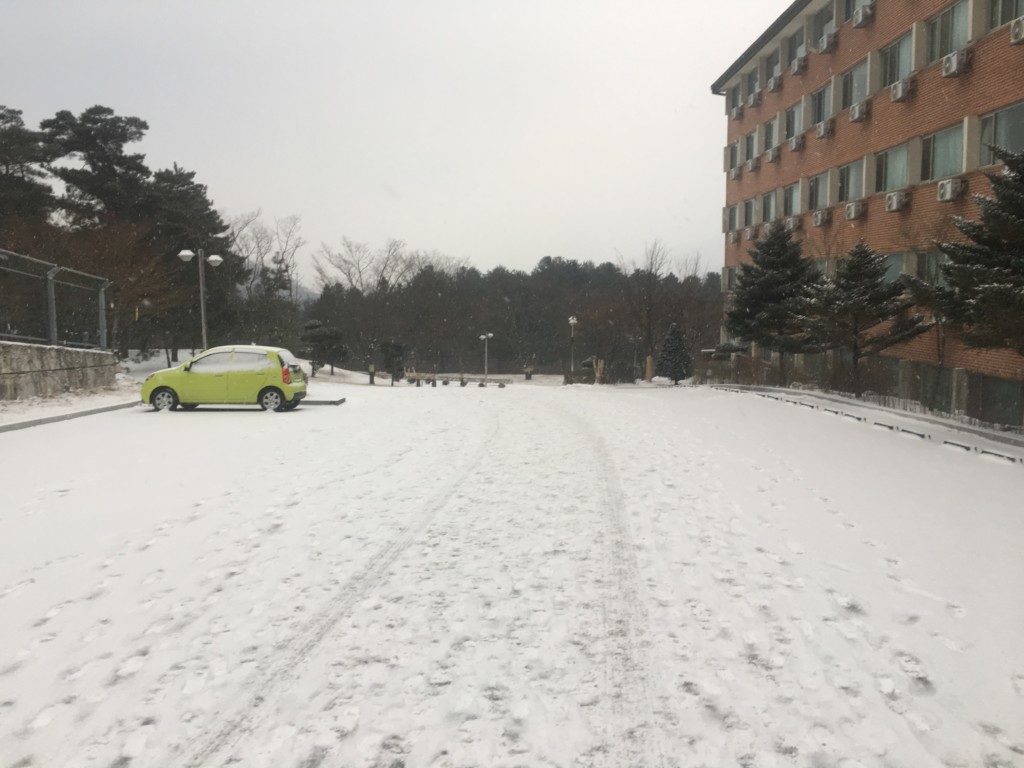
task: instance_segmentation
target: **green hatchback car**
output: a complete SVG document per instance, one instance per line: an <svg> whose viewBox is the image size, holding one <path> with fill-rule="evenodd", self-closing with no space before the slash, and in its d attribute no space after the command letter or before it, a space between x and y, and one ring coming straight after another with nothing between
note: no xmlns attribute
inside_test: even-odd
<svg viewBox="0 0 1024 768"><path fill-rule="evenodd" d="M298 362L287 350L280 348L238 345L211 348L176 367L158 371L148 376L142 385L141 399L156 410L193 409L202 404L258 404L263 410L285 411L294 409L307 394L307 379Z"/></svg>

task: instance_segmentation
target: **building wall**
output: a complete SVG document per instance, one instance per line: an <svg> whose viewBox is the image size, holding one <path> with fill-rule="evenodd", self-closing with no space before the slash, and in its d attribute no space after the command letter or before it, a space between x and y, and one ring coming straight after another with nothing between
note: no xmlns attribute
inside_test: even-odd
<svg viewBox="0 0 1024 768"><path fill-rule="evenodd" d="M801 181L802 212L796 238L804 241L805 253L818 258L839 258L861 239L880 252L907 254L903 271L913 272L924 253L935 251L934 241L957 237L950 217L976 215L977 207L971 195L988 193L989 185L980 166L980 117L1024 100L1024 45L1011 45L1009 26L987 30L989 0L971 0L969 9L970 67L960 77L942 78L940 61L924 67L926 35L923 22L952 5L951 0L876 0L873 20L865 28L855 29L850 21L838 26L838 45L832 53L809 52L806 72L797 76L784 69L782 89L768 92L762 65L762 101L759 107L744 106L742 119L728 119L728 141L743 144L743 136L758 129L759 155L762 150L760 126L831 81L833 86L835 131L831 137L818 139L807 113L804 120L805 149L793 152L782 139L779 160L769 164L761 154L760 170L744 172L739 180L727 180L726 204L740 206L737 243L725 237L725 265L727 269L746 261L752 243L743 237L742 202L752 198L758 201L755 216L759 222L761 195ZM961 122L964 126L965 192L960 199L945 203L937 201L937 181L920 182L921 138ZM837 173L830 178L832 221L823 227L813 227L811 212L806 209L806 179L865 157L865 217L847 222L842 205L836 205ZM909 142L909 206L901 212L885 212L885 193L873 193L873 153ZM880 90L880 50L912 30L914 41L914 94L907 102L893 103L887 88ZM954 341L945 348L969 369L993 375L1024 379L1021 356L1009 351L978 351ZM865 122L850 123L848 110L839 110L842 73L868 58L870 115ZM893 351L912 359L935 362L934 340L928 335ZM773 42L742 70L730 84L745 81L744 75L774 46ZM817 10L824 3L812 3L807 12ZM781 217L781 191L775 205Z"/></svg>
<svg viewBox="0 0 1024 768"><path fill-rule="evenodd" d="M51 396L73 390L93 390L115 386L118 367L116 360L110 352L11 342L0 342L0 400Z"/></svg>

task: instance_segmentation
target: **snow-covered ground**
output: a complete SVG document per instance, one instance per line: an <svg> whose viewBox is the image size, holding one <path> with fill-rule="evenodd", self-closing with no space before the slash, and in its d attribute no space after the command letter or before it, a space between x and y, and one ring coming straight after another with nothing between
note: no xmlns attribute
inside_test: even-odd
<svg viewBox="0 0 1024 768"><path fill-rule="evenodd" d="M143 768L241 766L248 768L512 766L919 768L1024 766L1024 467L749 395L685 388L506 387L371 387L323 383L321 390L349 398L341 407L307 407L285 414L233 410L157 413L136 408L0 435L4 503L0 508L0 767Z"/></svg>

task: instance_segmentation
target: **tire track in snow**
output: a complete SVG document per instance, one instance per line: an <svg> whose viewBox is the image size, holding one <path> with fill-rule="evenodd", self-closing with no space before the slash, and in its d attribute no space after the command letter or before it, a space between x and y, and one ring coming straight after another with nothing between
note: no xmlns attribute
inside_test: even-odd
<svg viewBox="0 0 1024 768"><path fill-rule="evenodd" d="M612 650L605 655L606 695L611 698L610 711L604 721L606 742L598 757L606 765L616 767L658 768L667 765L665 751L655 718L649 657L645 638L649 624L647 612L639 593L639 567L627 521L625 495L615 466L603 436L580 414L561 411L560 415L572 422L594 456L604 493L599 501L604 502L603 514L610 538L606 562L613 582L612 591L615 597L602 603L602 619Z"/></svg>
<svg viewBox="0 0 1024 768"><path fill-rule="evenodd" d="M256 731L270 714L271 708L268 703L278 685L310 655L367 594L387 578L389 568L416 539L479 466L485 455L485 449L496 437L500 429L500 419L495 412L493 427L475 451L472 459L451 484L435 495L409 523L403 527L357 572L343 585L328 605L309 621L306 628L281 650L278 661L250 688L251 692L245 705L232 714L216 731L199 740L184 765L188 768L209 768L218 754L237 743L246 735Z"/></svg>

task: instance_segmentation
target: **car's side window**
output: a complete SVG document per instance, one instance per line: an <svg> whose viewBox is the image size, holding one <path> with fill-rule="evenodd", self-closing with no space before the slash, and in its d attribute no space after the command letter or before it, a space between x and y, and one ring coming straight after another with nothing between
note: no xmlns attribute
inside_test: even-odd
<svg viewBox="0 0 1024 768"><path fill-rule="evenodd" d="M196 373L223 373L230 369L231 365L231 353L227 352L213 353L197 359L192 364L190 370Z"/></svg>
<svg viewBox="0 0 1024 768"><path fill-rule="evenodd" d="M272 365L266 354L262 353L241 351L234 351L231 366L231 371L246 372L256 372L264 370Z"/></svg>

